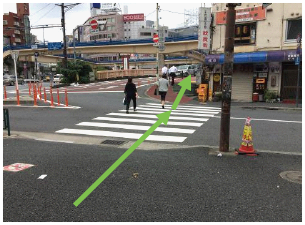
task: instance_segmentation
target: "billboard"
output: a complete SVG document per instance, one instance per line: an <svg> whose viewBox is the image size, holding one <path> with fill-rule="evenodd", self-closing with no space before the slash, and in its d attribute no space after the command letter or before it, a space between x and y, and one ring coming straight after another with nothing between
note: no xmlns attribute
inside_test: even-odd
<svg viewBox="0 0 305 225"><path fill-rule="evenodd" d="M123 16L123 20L124 22L129 21L144 21L144 15L143 13L141 14L124 14Z"/></svg>
<svg viewBox="0 0 305 225"><path fill-rule="evenodd" d="M236 18L235 22L237 23L240 22L244 22L253 21L262 20L266 19L266 10L264 9L260 6L256 7L254 7L241 9L237 9L236 12ZM216 12L216 23L217 25L222 24L226 24L226 11Z"/></svg>
<svg viewBox="0 0 305 225"><path fill-rule="evenodd" d="M200 6L199 13L199 31L198 40L198 49L207 50L211 49L210 48L210 37L211 29L210 31L211 17L211 8L201 7Z"/></svg>

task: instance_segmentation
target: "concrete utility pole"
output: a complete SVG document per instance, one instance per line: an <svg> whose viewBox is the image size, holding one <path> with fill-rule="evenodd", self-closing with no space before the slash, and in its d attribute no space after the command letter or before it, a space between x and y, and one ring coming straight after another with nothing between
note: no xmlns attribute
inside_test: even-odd
<svg viewBox="0 0 305 225"><path fill-rule="evenodd" d="M233 69L234 49L235 23L235 18L236 14L235 7L242 4L238 3L227 3L228 11L227 9L226 28L225 38L224 57L224 70L222 86L222 107L221 116L220 139L220 146L219 148L220 152L229 152L229 145L230 123L230 108L231 102L232 80Z"/></svg>
<svg viewBox="0 0 305 225"><path fill-rule="evenodd" d="M61 20L63 31L63 55L64 53L63 66L65 68L67 68L67 56L66 41L65 26L65 7L63 2L61 5L62 18Z"/></svg>
<svg viewBox="0 0 305 225"><path fill-rule="evenodd" d="M156 61L157 66L156 69L157 67L156 71L156 75L159 80L159 49L157 46ZM156 5L157 3L156 8L156 29L158 35L159 32L159 17L158 15L159 7L157 2Z"/></svg>

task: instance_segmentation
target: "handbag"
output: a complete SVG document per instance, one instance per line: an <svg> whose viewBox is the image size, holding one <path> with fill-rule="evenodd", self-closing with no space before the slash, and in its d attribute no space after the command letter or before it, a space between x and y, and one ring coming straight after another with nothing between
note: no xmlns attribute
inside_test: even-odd
<svg viewBox="0 0 305 225"><path fill-rule="evenodd" d="M127 105L127 102L125 97L123 100L123 105Z"/></svg>

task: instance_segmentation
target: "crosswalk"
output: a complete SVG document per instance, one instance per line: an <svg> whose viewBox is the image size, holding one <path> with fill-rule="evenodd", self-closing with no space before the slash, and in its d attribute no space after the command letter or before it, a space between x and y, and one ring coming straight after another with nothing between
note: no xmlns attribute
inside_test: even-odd
<svg viewBox="0 0 305 225"><path fill-rule="evenodd" d="M130 139L139 139L158 119L155 115L171 110L171 105L166 105L166 109L162 109L160 104L152 103L148 103L146 104L137 106L137 111L133 112L132 107L127 115L125 110L119 110L116 112L108 113L107 115L94 118L90 121L84 121L74 125L76 125L75 129L66 128L56 131L56 133L63 134L70 134L83 135ZM161 124L146 140L148 141L182 143L183 142L200 127L211 118L217 115L221 109L216 107L208 107L193 105L185 105L181 106L178 106L176 110L172 110L169 120L167 125Z"/></svg>

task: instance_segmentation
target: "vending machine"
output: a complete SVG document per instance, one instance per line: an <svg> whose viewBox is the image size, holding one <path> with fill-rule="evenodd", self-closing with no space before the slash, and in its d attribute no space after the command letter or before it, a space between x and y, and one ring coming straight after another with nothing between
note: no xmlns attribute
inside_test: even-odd
<svg viewBox="0 0 305 225"><path fill-rule="evenodd" d="M268 66L265 64L257 64L255 65L254 66L253 85L253 93L254 93L258 94L259 98L259 101L264 101L264 95L265 91L267 88L268 70Z"/></svg>

